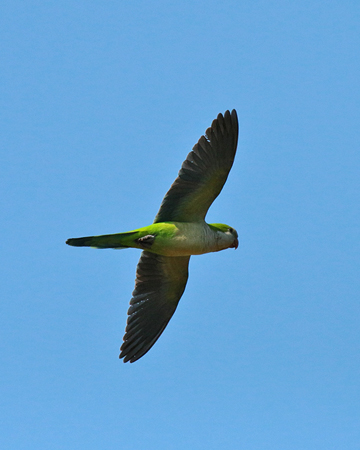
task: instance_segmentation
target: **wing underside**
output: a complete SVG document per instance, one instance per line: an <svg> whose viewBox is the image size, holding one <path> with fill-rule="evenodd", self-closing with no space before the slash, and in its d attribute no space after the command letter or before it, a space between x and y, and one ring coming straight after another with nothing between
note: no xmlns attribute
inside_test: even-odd
<svg viewBox="0 0 360 450"><path fill-rule="evenodd" d="M237 146L238 134L238 121L236 111L226 111L224 115L220 114L206 131L205 136L202 136L184 161L177 177L164 198L154 222L178 221L182 222L199 221L204 219L210 206L221 191L234 161Z"/></svg>
<svg viewBox="0 0 360 450"><path fill-rule="evenodd" d="M124 362L133 362L139 359L152 347L163 331L174 313L185 288L188 276L189 256L181 257L167 257L143 251L137 267L135 288L133 292L129 307L127 324L119 358L124 358Z"/></svg>

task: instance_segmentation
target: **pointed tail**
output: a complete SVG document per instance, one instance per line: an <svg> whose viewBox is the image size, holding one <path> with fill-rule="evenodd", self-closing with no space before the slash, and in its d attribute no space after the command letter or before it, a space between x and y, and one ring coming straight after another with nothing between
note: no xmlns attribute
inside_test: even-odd
<svg viewBox="0 0 360 450"><path fill-rule="evenodd" d="M77 247L89 247L102 249L107 248L121 249L126 248L133 247L134 237L133 235L138 234L135 230L134 232L129 232L113 234L97 236L93 236L77 238L71 238L66 241L66 244Z"/></svg>

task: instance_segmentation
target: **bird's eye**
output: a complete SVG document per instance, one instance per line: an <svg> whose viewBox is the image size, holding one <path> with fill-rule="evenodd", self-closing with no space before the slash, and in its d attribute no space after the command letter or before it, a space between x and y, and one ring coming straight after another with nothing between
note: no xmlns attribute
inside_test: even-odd
<svg viewBox="0 0 360 450"><path fill-rule="evenodd" d="M230 227L229 230L230 234L231 233L235 230L234 229Z"/></svg>

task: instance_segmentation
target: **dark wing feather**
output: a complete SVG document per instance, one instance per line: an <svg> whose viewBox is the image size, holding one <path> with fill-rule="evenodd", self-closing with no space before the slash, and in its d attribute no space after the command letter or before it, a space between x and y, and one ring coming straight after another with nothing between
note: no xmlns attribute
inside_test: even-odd
<svg viewBox="0 0 360 450"><path fill-rule="evenodd" d="M206 130L206 135L202 136L184 161L176 179L165 196L153 223L172 221L186 222L203 220L211 204L220 193L232 166L236 152L238 136L238 121L236 111L226 111L224 115L220 114L212 123L211 127Z"/></svg>
<svg viewBox="0 0 360 450"><path fill-rule="evenodd" d="M127 324L119 358L124 358L124 362L133 362L139 359L152 347L163 331L174 313L185 288L188 277L188 267L190 256L180 257L167 257L143 251L137 267L135 288L133 292L129 307Z"/></svg>

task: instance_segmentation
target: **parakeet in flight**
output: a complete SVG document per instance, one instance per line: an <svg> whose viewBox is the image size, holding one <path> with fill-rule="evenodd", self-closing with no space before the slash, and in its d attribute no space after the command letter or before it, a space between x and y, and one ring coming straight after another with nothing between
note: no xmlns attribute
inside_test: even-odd
<svg viewBox="0 0 360 450"><path fill-rule="evenodd" d="M198 255L238 247L238 235L235 229L227 225L218 223L208 225L204 220L210 206L221 191L234 161L238 138L238 122L236 110L218 115L187 157L183 163L177 177L164 198L152 225L127 232L107 235L67 239L66 244L77 247L112 248L116 249L133 248L141 249L142 253L137 267L135 286L128 311L127 323L119 357L125 362L134 362L146 354L158 339L174 313L187 284L189 259L191 255Z"/></svg>

